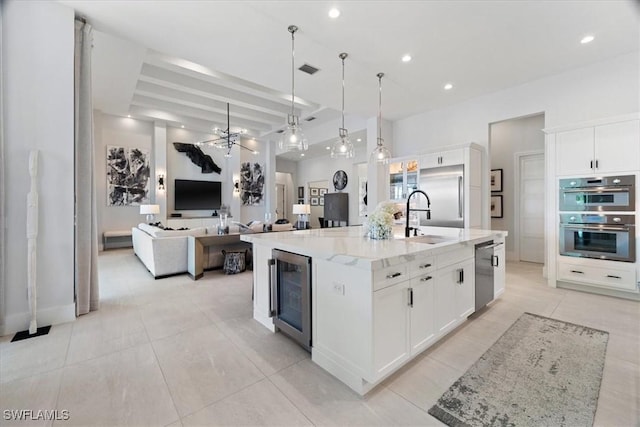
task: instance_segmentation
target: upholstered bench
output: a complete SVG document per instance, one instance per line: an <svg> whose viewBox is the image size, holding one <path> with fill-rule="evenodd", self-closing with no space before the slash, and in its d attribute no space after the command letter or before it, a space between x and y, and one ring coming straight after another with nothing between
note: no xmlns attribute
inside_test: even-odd
<svg viewBox="0 0 640 427"><path fill-rule="evenodd" d="M118 230L116 231L105 231L103 234L103 245L104 249L125 248L133 246L132 239L132 230Z"/></svg>

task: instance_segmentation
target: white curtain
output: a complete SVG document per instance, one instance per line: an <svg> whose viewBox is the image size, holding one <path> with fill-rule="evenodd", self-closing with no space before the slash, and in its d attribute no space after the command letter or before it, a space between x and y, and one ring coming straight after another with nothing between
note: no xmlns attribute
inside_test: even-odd
<svg viewBox="0 0 640 427"><path fill-rule="evenodd" d="M92 101L91 76L92 26L76 19L75 24L75 193L76 200L75 207L75 282L76 316L81 315L99 309L98 254L98 242L96 196L94 166L93 114Z"/></svg>

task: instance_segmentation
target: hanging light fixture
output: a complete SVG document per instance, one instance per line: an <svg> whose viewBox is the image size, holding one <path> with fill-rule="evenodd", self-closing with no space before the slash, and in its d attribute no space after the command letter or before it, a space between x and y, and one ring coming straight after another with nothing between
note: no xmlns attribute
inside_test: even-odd
<svg viewBox="0 0 640 427"><path fill-rule="evenodd" d="M384 73L378 73L377 75L379 82L379 105L378 124L378 128L377 145L371 154L370 159L372 161L383 164L388 164L391 154L389 150L384 146L384 141L382 137L382 83L381 83Z"/></svg>
<svg viewBox="0 0 640 427"><path fill-rule="evenodd" d="M344 118L344 89L345 85L344 74L344 60L348 57L348 53L340 53L339 56L342 62L342 126L339 130L339 138L333 142L331 149L331 158L336 158L340 157L351 158L354 156L354 148L348 135L348 131L345 127Z"/></svg>
<svg viewBox="0 0 640 427"><path fill-rule="evenodd" d="M285 149L288 151L300 150L300 151L308 149L308 145L299 122L299 117L295 113L294 107L295 91L294 75L295 69L294 59L295 57L295 32L298 31L298 27L294 25L290 25L287 30L291 33L292 45L292 73L291 114L288 115L287 122L287 126L282 135L279 145L281 149Z"/></svg>
<svg viewBox="0 0 640 427"><path fill-rule="evenodd" d="M245 150L250 151L255 155L259 154L257 151L247 147L241 143L241 135L247 132L243 129L238 132L231 132L230 127L230 106L227 102L227 127L224 131L216 127L214 130L214 134L218 136L218 138L196 142L195 145L200 146L206 145L220 149L226 150L225 157L231 157L231 150L235 144L236 145Z"/></svg>

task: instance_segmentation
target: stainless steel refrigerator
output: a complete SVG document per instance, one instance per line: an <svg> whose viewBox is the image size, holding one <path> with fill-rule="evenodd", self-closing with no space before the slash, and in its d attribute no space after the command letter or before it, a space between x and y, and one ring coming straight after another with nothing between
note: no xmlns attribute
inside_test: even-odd
<svg viewBox="0 0 640 427"><path fill-rule="evenodd" d="M419 189L425 192L429 197L431 204L431 220L427 220L425 215L420 217L420 225L433 226L464 228L464 165L459 165L447 166L423 169L420 170ZM426 208L426 201L422 195L418 194L413 197L411 201L416 204L420 208Z"/></svg>

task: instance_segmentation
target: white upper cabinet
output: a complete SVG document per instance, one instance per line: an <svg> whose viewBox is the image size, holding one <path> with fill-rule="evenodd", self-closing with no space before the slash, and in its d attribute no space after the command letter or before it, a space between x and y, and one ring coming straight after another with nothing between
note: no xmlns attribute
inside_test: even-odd
<svg viewBox="0 0 640 427"><path fill-rule="evenodd" d="M443 166L455 165L464 163L464 149L457 149L453 150L439 152L426 154L421 160L420 168L427 168Z"/></svg>
<svg viewBox="0 0 640 427"><path fill-rule="evenodd" d="M622 122L561 132L557 133L555 137L556 153L556 175L568 175L572 176L624 172L640 169L640 123L636 120Z"/></svg>
<svg viewBox="0 0 640 427"><path fill-rule="evenodd" d="M406 159L404 160L390 163L389 168L390 196L390 200L401 201L406 199L410 193L418 188L418 162L414 159Z"/></svg>

